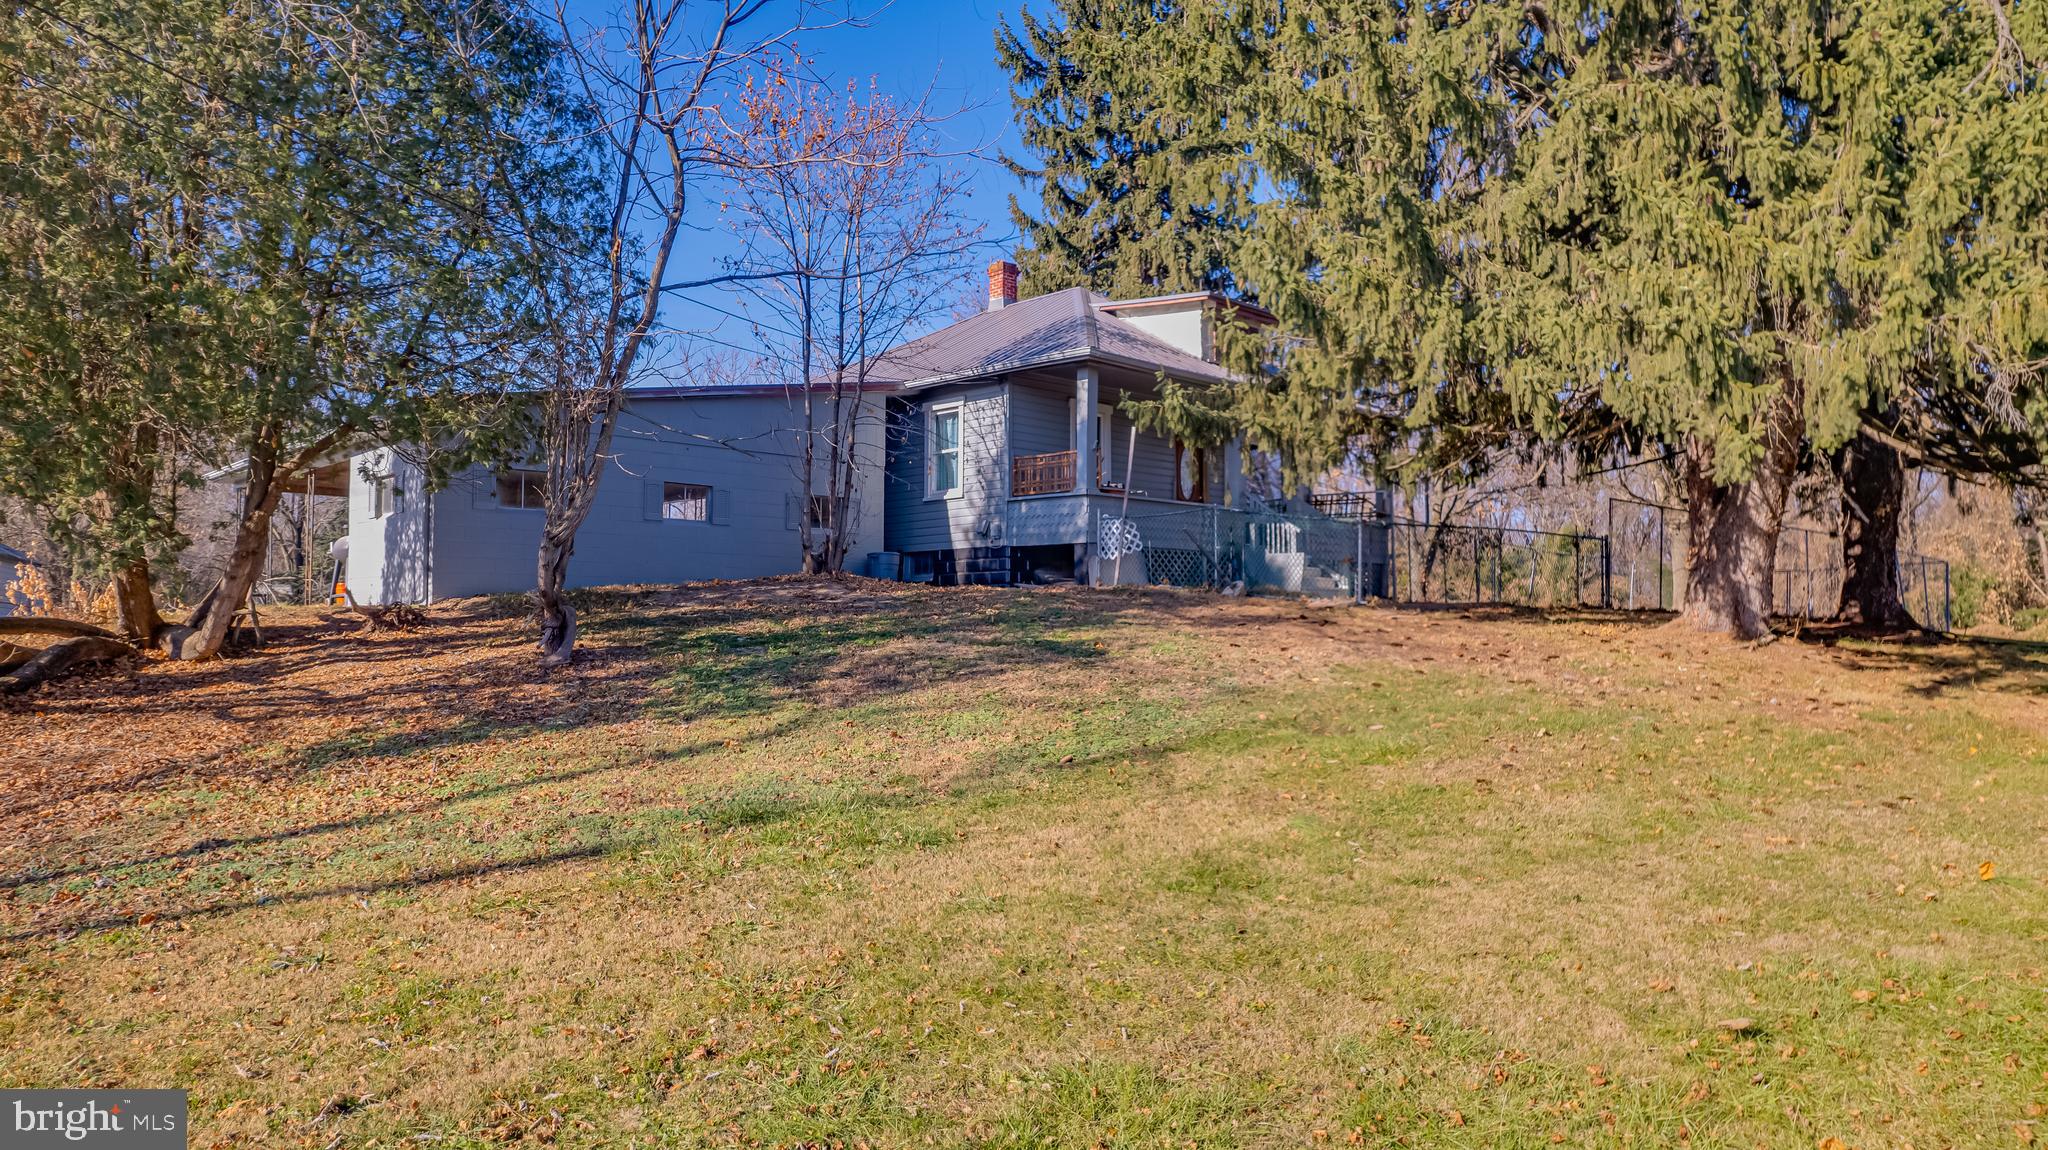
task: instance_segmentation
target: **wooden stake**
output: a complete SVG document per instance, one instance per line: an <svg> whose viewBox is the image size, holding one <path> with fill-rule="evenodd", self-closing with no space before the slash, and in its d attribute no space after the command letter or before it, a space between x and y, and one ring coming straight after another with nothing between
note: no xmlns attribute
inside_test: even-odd
<svg viewBox="0 0 2048 1150"><path fill-rule="evenodd" d="M305 501L302 510L301 549L302 561L302 604L313 605L315 587L313 545L314 535L313 520L314 516L316 475L314 468L309 466L306 479Z"/></svg>
<svg viewBox="0 0 2048 1150"><path fill-rule="evenodd" d="M1128 439L1126 472L1124 478L1119 523L1119 533L1128 531L1128 509L1134 464L1136 428L1134 424L1130 430ZM1118 554L1113 563L1112 586L1120 585L1121 564L1125 547L1120 539Z"/></svg>

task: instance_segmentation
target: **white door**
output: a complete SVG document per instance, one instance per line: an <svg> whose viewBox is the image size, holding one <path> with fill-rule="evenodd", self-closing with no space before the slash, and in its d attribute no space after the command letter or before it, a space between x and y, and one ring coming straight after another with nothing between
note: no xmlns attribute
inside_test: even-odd
<svg viewBox="0 0 2048 1150"><path fill-rule="evenodd" d="M1114 404L1098 403L1094 429L1095 460L1094 465L1098 488L1114 486L1113 478L1115 453L1112 449L1111 438L1113 431ZM1067 403L1070 429L1074 427L1073 412L1076 400L1069 396ZM1070 430L1070 449L1078 453L1078 445L1072 443L1072 435Z"/></svg>

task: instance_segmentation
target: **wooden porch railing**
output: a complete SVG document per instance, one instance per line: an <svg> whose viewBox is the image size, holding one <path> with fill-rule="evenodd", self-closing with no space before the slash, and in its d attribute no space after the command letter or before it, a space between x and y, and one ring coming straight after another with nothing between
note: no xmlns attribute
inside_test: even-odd
<svg viewBox="0 0 2048 1150"><path fill-rule="evenodd" d="M1374 492L1313 493L1308 497L1311 507L1322 514L1345 520L1371 519L1377 515Z"/></svg>
<svg viewBox="0 0 2048 1150"><path fill-rule="evenodd" d="M1068 450L1056 452L1014 456L1012 461L1011 494L1017 496L1045 494L1071 491L1076 488L1076 452Z"/></svg>

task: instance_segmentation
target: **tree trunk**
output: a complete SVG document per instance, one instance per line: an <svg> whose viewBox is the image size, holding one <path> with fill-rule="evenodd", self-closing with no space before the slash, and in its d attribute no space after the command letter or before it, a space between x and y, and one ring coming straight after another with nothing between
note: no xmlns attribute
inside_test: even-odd
<svg viewBox="0 0 2048 1150"><path fill-rule="evenodd" d="M565 598L567 571L573 543L557 542L544 532L538 555L537 584L535 594L540 624L539 642L542 667L566 666L573 657L576 629L575 611Z"/></svg>
<svg viewBox="0 0 2048 1150"><path fill-rule="evenodd" d="M1687 593L1677 623L1693 629L1750 641L1768 636L1773 599L1774 570L1784 507L1798 463L1802 421L1798 396L1786 390L1773 402L1767 418L1765 449L1747 479L1731 483L1716 481L1713 445L1689 438L1682 466L1687 495Z"/></svg>
<svg viewBox="0 0 2048 1150"><path fill-rule="evenodd" d="M0 675L0 695L19 693L40 685L83 665L132 657L136 652L135 648L116 639L91 636L81 636L63 640L46 648L25 663L5 675Z"/></svg>
<svg viewBox="0 0 2048 1150"><path fill-rule="evenodd" d="M1863 433L1844 447L1837 465L1842 491L1844 580L1835 619L1885 631L1901 631L1914 628L1916 623L1902 601L1898 565L1898 546L1905 491L1905 474L1901 457L1892 446Z"/></svg>
<svg viewBox="0 0 2048 1150"><path fill-rule="evenodd" d="M113 582L117 610L118 630L123 637L143 647L148 647L165 624L155 604L147 559L136 558L117 570Z"/></svg>
<svg viewBox="0 0 2048 1150"><path fill-rule="evenodd" d="M268 544L270 513L277 497L273 488L267 501L245 508L221 583L211 592L202 609L195 612L184 627L167 627L162 645L168 654L183 661L215 657L225 642L235 616L248 601L260 575ZM256 494L256 485L252 481L250 493L252 502Z"/></svg>
<svg viewBox="0 0 2048 1150"><path fill-rule="evenodd" d="M2048 596L2048 532L2043 529L2040 489L2017 484L2012 491L2014 520L2027 547L2026 567L2033 592L2037 597Z"/></svg>
<svg viewBox="0 0 2048 1150"><path fill-rule="evenodd" d="M315 445L300 451L293 462L280 466L281 429L267 429L255 435L244 498L233 547L219 585L211 590L183 627L165 627L159 645L175 659L192 660L215 657L226 640L234 618L247 602L262 572L270 541L271 521L280 496L296 477L297 472L340 436L335 432Z"/></svg>
<svg viewBox="0 0 2048 1150"><path fill-rule="evenodd" d="M92 624L69 619L39 616L0 616L0 635L17 634L45 634L69 636L86 636L106 638L118 638L114 634Z"/></svg>

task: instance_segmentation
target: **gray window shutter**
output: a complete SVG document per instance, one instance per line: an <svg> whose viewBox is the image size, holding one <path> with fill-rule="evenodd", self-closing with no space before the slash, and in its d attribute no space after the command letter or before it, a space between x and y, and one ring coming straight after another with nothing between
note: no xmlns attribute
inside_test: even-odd
<svg viewBox="0 0 2048 1150"><path fill-rule="evenodd" d="M709 488L712 522L717 525L728 525L730 521L731 488Z"/></svg>
<svg viewBox="0 0 2048 1150"><path fill-rule="evenodd" d="M801 503L801 495L797 493L785 493L785 530L797 530L800 525L798 516Z"/></svg>
<svg viewBox="0 0 2048 1150"><path fill-rule="evenodd" d="M644 517L649 520L661 520L663 516L663 498L664 486L663 481L657 478L649 477L644 483Z"/></svg>

